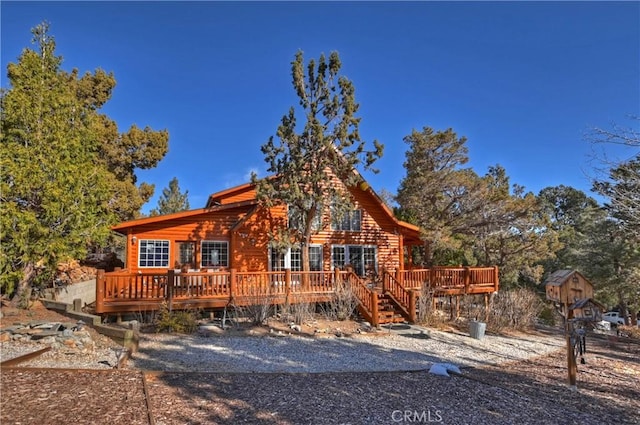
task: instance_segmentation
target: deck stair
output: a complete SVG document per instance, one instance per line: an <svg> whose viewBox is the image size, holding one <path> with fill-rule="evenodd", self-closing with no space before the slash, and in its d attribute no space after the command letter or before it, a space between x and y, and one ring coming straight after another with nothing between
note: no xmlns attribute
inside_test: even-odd
<svg viewBox="0 0 640 425"><path fill-rule="evenodd" d="M382 324L395 323L400 323L407 322L401 311L395 304L389 295L383 293L379 293L378 298L378 322L381 326Z"/></svg>

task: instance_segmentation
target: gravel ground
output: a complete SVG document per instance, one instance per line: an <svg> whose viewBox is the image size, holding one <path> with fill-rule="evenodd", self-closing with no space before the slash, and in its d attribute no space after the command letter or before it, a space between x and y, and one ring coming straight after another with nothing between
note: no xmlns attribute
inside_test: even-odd
<svg viewBox="0 0 640 425"><path fill-rule="evenodd" d="M349 332L345 336L274 333L246 336L226 332L209 337L142 333L139 350L122 370L87 370L112 367L119 346L95 334L95 353L61 345L19 367L3 368L0 383L0 423L17 425L90 424L164 425L255 424L292 425L434 423L469 425L521 424L640 425L640 345L628 343L613 343L605 338L590 338L586 364L578 364L578 391L570 391L566 384L566 358L561 331L547 328L533 333L508 336L487 335L484 340L471 339L467 333L439 331L409 326L396 326L391 330L365 333ZM9 341L2 344L2 359L42 347L38 342ZM449 362L462 367L462 374L449 377L438 376L425 372L435 362Z"/></svg>
<svg viewBox="0 0 640 425"><path fill-rule="evenodd" d="M564 340L556 330L520 335L516 338L488 335L482 340L473 339L462 333L443 332L415 326L399 325L390 331L381 331L371 334L355 334L350 337L315 338L295 335L247 337L169 335L165 334L142 334L139 348L128 363L129 367L145 370L218 372L292 372L296 373L412 371L428 369L433 363L444 362L452 363L462 367L477 367L524 359L549 353L564 347Z"/></svg>

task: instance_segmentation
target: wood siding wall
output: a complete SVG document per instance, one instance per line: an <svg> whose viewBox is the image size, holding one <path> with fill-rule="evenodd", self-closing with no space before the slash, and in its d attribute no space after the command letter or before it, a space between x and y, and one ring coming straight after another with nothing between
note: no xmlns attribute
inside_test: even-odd
<svg viewBox="0 0 640 425"><path fill-rule="evenodd" d="M150 273L164 271L168 268L156 268L146 267L139 269L138 264L140 240L169 240L169 268L174 268L177 260L176 242L194 241L196 246L196 262L198 266L201 262L200 253L200 242L204 240L226 241L231 243L229 229L241 219L247 212L248 207L214 212L199 216L193 216L147 224L138 226L131 230L127 238L126 268L132 271L142 270ZM135 244L132 237L136 237Z"/></svg>

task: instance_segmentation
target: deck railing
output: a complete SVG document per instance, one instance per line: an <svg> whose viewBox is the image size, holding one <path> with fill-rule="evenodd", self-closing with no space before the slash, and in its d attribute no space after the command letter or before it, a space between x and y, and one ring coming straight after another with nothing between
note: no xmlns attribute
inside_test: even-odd
<svg viewBox="0 0 640 425"><path fill-rule="evenodd" d="M96 285L96 313L113 313L129 311L155 310L165 301L171 309L174 305L207 308L220 308L229 304L246 305L266 296L275 303L307 301L328 301L335 293L338 282L347 282L358 299L360 312L374 324L378 319L378 291L352 272L342 271L293 272L289 270L268 272L239 272L232 269L225 272L194 272L182 273L172 270L165 273L133 273L121 270L109 273L99 270ZM383 291L390 294L407 313L414 311L418 290L426 284L433 288L436 295L494 292L498 290L498 267L479 268L461 267L435 267L430 269L407 270L383 274Z"/></svg>
<svg viewBox="0 0 640 425"><path fill-rule="evenodd" d="M436 293L456 293L461 292L465 293L484 292L489 292L492 288L494 292L498 291L499 285L498 267L434 267L427 269L405 270L396 272L395 278L404 288L420 290L427 283Z"/></svg>

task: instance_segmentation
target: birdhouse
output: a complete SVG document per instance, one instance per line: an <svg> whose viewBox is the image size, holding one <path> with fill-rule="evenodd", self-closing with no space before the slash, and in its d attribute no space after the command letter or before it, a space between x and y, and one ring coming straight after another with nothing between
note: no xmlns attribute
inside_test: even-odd
<svg viewBox="0 0 640 425"><path fill-rule="evenodd" d="M576 271L570 270L559 270L551 274L551 275L545 282L546 298L551 301L566 305L571 305L580 300L587 299L592 299L594 294L593 284L586 279L583 275Z"/></svg>
<svg viewBox="0 0 640 425"><path fill-rule="evenodd" d="M569 306L569 310L573 313L569 316L571 316L575 319L577 319L588 322L598 322L602 320L602 313L605 309L604 305L591 298L585 298L580 300L579 300Z"/></svg>

